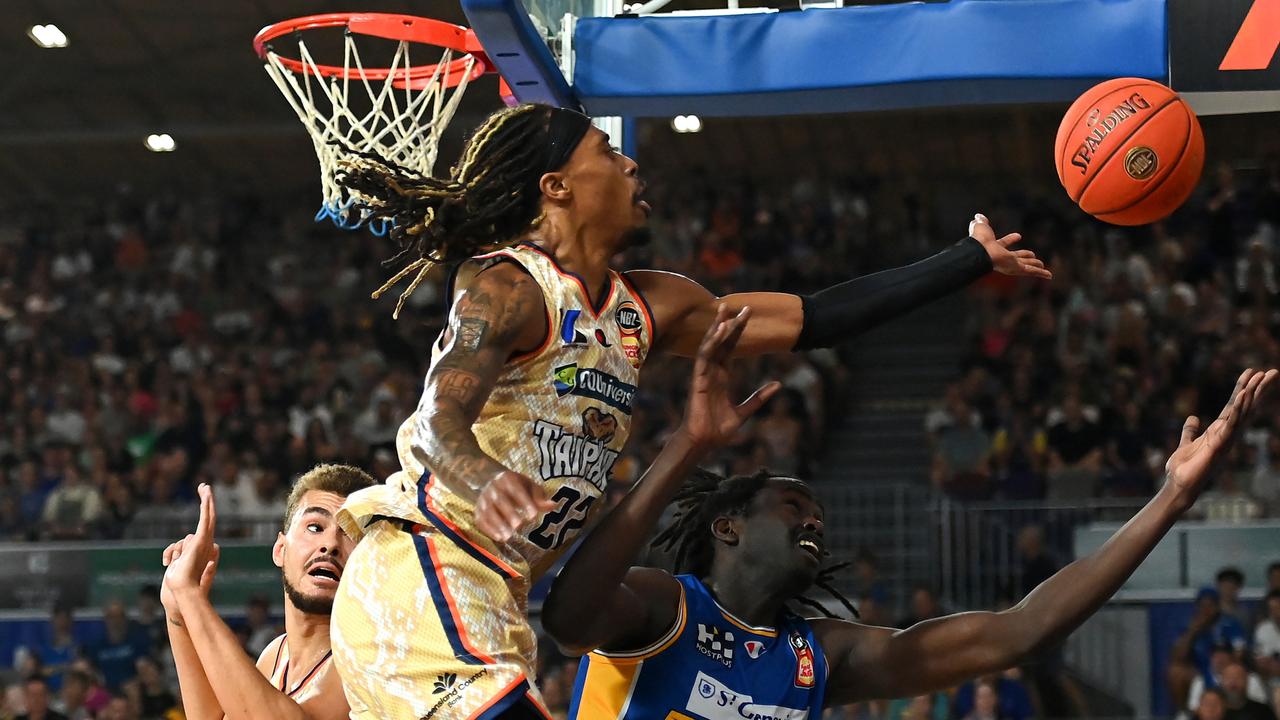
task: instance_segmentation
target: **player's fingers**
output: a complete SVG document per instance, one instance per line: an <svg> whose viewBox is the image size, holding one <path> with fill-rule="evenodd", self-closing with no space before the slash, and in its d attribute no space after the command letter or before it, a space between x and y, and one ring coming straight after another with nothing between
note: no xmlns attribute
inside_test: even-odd
<svg viewBox="0 0 1280 720"><path fill-rule="evenodd" d="M1044 279L1049 280L1053 278L1052 272L1042 266L1038 267L1024 264L1021 267L1023 273L1027 275Z"/></svg>
<svg viewBox="0 0 1280 720"><path fill-rule="evenodd" d="M201 483L198 487L198 494L200 502L200 512L195 534L197 537L207 537L209 530L209 508L211 497L209 486L205 483Z"/></svg>
<svg viewBox="0 0 1280 720"><path fill-rule="evenodd" d="M483 500L477 509L476 516L477 526L494 540L504 541L510 538L514 528L518 526L514 517L510 517L506 507L501 503L490 499Z"/></svg>
<svg viewBox="0 0 1280 720"><path fill-rule="evenodd" d="M998 243L1006 247L1010 246L1022 240L1022 235L1019 233L1011 233L998 239Z"/></svg>
<svg viewBox="0 0 1280 720"><path fill-rule="evenodd" d="M781 383L777 381L772 381L760 387L742 403L738 407L740 417L747 418L761 409L782 387Z"/></svg>
<svg viewBox="0 0 1280 720"><path fill-rule="evenodd" d="M737 314L726 322L726 333L717 345L715 353L716 362L722 362L731 355L743 333L751 316L751 310L750 306L744 306Z"/></svg>
<svg viewBox="0 0 1280 720"><path fill-rule="evenodd" d="M505 479L498 487L498 504L502 506L504 516L514 521L513 531L537 516L537 508L532 494L526 484L510 476L506 476L511 479Z"/></svg>
<svg viewBox="0 0 1280 720"><path fill-rule="evenodd" d="M1200 431L1200 422L1197 416L1189 416L1184 423L1181 434L1180 446L1185 445L1195 440Z"/></svg>

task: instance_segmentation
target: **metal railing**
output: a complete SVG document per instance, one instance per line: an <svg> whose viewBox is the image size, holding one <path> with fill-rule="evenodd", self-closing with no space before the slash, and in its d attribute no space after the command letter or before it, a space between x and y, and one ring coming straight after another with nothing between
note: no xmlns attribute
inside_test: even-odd
<svg viewBox="0 0 1280 720"><path fill-rule="evenodd" d="M1067 502L1028 501L1024 502L959 502L938 494L933 500L935 586L940 595L950 606L960 609L981 609L1021 598L1020 575L1021 566L1016 547L1018 532L1027 525L1038 525L1044 530L1044 547L1060 565L1073 560L1073 537L1075 528L1084 523L1128 520L1147 500L1139 498L1109 499L1101 498Z"/></svg>

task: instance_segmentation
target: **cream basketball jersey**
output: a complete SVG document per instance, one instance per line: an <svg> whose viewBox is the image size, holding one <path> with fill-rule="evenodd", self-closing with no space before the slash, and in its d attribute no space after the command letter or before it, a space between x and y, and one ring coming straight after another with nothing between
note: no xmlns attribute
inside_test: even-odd
<svg viewBox="0 0 1280 720"><path fill-rule="evenodd" d="M626 279L612 270L596 306L592 306L581 278L562 269L548 253L528 242L464 262L449 289L455 299L480 271L502 261L518 263L541 287L547 315L548 332L542 347L508 361L472 429L482 450L508 468L540 482L556 506L532 524L532 529L499 547L474 527L474 490L451 487L424 468L416 452L428 432L421 407L401 428L397 443L403 471L388 478L388 485L352 494L344 509L354 519L381 514L432 524L456 541L470 546L504 575L536 578L549 567L587 523L607 485L612 467L628 437L639 372L652 343L652 315L643 298ZM433 350L432 367L444 352L438 341ZM388 497L387 489L397 490L398 498Z"/></svg>

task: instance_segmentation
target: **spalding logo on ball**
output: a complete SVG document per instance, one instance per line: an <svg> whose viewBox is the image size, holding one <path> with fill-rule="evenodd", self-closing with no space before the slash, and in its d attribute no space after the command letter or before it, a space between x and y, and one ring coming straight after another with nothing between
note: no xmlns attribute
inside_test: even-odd
<svg viewBox="0 0 1280 720"><path fill-rule="evenodd" d="M1140 225L1166 218L1189 197L1201 174L1204 161L1204 140L1196 115L1174 91L1156 82L1138 78L1119 78L1102 83L1088 90L1070 106L1062 121L1055 141L1055 163L1060 181L1070 196L1085 212L1115 225Z"/></svg>

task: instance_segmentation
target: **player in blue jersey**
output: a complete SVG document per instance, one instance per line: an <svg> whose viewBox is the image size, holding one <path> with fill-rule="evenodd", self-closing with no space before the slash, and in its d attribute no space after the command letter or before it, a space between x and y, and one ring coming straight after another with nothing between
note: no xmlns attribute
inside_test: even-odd
<svg viewBox="0 0 1280 720"><path fill-rule="evenodd" d="M684 422L636 488L593 530L608 542L584 542L558 576L543 611L544 626L566 651L584 653L570 714L577 718L723 719L790 720L821 717L823 707L871 699L916 696L952 686L972 677L1002 670L1065 636L1097 610L1117 590L1194 500L1277 372L1244 371L1222 413L1202 433L1198 418L1187 418L1179 445L1166 463L1166 481L1154 498L1098 551L1063 568L1008 611L962 613L921 622L903 631L835 619L805 620L787 607L821 578L824 556L822 507L803 481L765 474L722 480L699 473L690 484L684 480L708 451L729 440L772 385L737 407L728 399L729 375L726 364L746 323L747 311L729 320L722 308L698 351ZM674 549L678 574L630 565L671 500L678 499L676 521L659 537Z"/></svg>

